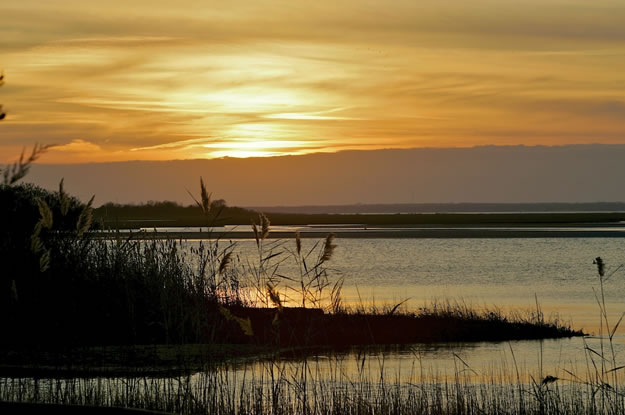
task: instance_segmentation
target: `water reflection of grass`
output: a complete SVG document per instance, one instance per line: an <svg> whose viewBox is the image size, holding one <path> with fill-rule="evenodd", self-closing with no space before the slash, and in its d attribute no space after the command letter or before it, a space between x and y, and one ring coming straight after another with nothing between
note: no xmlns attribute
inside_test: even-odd
<svg viewBox="0 0 625 415"><path fill-rule="evenodd" d="M83 405L137 407L179 413L200 414L497 414L619 414L623 409L623 399L619 392L603 388L597 390L598 385L592 378L583 380L572 377L554 380L553 376L537 373L515 373L514 369L477 374L458 358L454 373L444 374L422 367L417 363L402 369L409 373L401 377L391 371L379 369L383 362L370 365L366 354L351 363L354 368L346 368L344 362L337 358L322 366L314 359L292 364L276 360L268 361L253 370L227 366L208 368L200 374L163 378L148 377L47 379L17 379L3 380L0 390L0 399L7 401L33 401Z"/></svg>

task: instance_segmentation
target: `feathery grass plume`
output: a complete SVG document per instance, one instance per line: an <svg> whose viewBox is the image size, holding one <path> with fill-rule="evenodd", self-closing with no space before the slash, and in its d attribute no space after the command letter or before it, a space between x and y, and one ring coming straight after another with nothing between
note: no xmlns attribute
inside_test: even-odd
<svg viewBox="0 0 625 415"><path fill-rule="evenodd" d="M333 313L336 314L343 312L344 308L342 302L342 298L341 294L344 281L344 279L342 278L334 283L330 296L330 308Z"/></svg>
<svg viewBox="0 0 625 415"><path fill-rule="evenodd" d="M34 162L47 150L53 146L51 145L40 145L36 143L33 147L31 154L26 160L24 151L23 149L18 161L13 164L6 167L3 173L3 184L8 185L13 185L27 175L33 162Z"/></svg>
<svg viewBox="0 0 625 415"><path fill-rule="evenodd" d="M301 236L299 231L296 231L295 235L295 239L297 254L300 255L301 253L301 246L302 248L301 240Z"/></svg>
<svg viewBox="0 0 625 415"><path fill-rule="evenodd" d="M62 216L66 216L69 210L70 204L70 200L67 194L64 190L64 178L62 178L59 184L59 197L60 209Z"/></svg>
<svg viewBox="0 0 625 415"><path fill-rule="evenodd" d="M92 196L88 203L83 208L80 214L76 224L76 229L79 237L81 237L90 229L92 221L92 208L91 206L93 202L95 196Z"/></svg>
<svg viewBox="0 0 625 415"><path fill-rule="evenodd" d="M40 258L40 272L44 272L49 268L50 264L50 258L51 254L49 249L48 248Z"/></svg>
<svg viewBox="0 0 625 415"><path fill-rule="evenodd" d="M211 200L212 192L210 195L207 191L202 177L200 177L200 187L201 193L200 200L197 200L188 189L187 192L202 211L204 215L208 215L211 207Z"/></svg>
<svg viewBox="0 0 625 415"><path fill-rule="evenodd" d="M252 222L252 228L255 238L257 246L258 248L260 245L260 241L265 240L269 233L270 222L266 216L260 211L258 214L259 219L259 223Z"/></svg>
<svg viewBox="0 0 625 415"><path fill-rule="evenodd" d="M266 286L268 295L272 303L281 311L283 308L282 302L280 298L279 294L273 286L269 283L268 282Z"/></svg>
<svg viewBox="0 0 625 415"><path fill-rule="evenodd" d="M230 252L225 253L219 265L218 272L219 274L223 274L227 268L231 263L232 251L228 251Z"/></svg>
<svg viewBox="0 0 625 415"><path fill-rule="evenodd" d="M252 224L252 228L254 235L257 247L259 247L260 243L260 241L258 229L256 223L253 222Z"/></svg>
<svg viewBox="0 0 625 415"><path fill-rule="evenodd" d="M36 254L40 252L45 248L40 237L41 232L43 228L51 229L53 225L53 215L51 210L48 205L43 199L37 198L36 202L39 208L40 218L36 225L32 236L31 237L31 251ZM40 271L43 272L49 268L50 260L50 251L48 248L40 257Z"/></svg>
<svg viewBox="0 0 625 415"><path fill-rule="evenodd" d="M270 223L269 219L262 213L260 213L259 216L260 220L261 232L261 238L263 241L267 237L269 233Z"/></svg>
<svg viewBox="0 0 625 415"><path fill-rule="evenodd" d="M556 382L560 378L549 375L548 375L541 381L541 385L545 385Z"/></svg>
<svg viewBox="0 0 625 415"><path fill-rule="evenodd" d="M596 264L597 266L597 270L600 277L606 276L605 275L605 266L604 262L601 257L596 257L594 261L593 259L593 264Z"/></svg>
<svg viewBox="0 0 625 415"><path fill-rule="evenodd" d="M253 332L251 321L249 317L245 319L239 317L234 315L226 308L220 305L219 308L220 313L228 320L237 322L244 334L250 337L254 335Z"/></svg>
<svg viewBox="0 0 625 415"><path fill-rule="evenodd" d="M46 202L42 198L37 198L36 201L40 214L40 218L39 222L43 228L51 229L53 225L53 214L50 208Z"/></svg>
<svg viewBox="0 0 625 415"><path fill-rule="evenodd" d="M201 207L204 213L208 214L210 210L211 201L210 201L212 193L210 194L209 195L207 191L203 181L203 180L202 176L200 179L201 193Z"/></svg>
<svg viewBox="0 0 625 415"><path fill-rule="evenodd" d="M320 259L321 263L327 261L331 259L335 248L336 248L336 246L333 242L336 234L330 233L326 238L324 245L323 253Z"/></svg>
<svg viewBox="0 0 625 415"><path fill-rule="evenodd" d="M35 226L33 233L31 236L31 250L33 253L37 253L41 251L43 247L43 243L41 240L40 236L42 228L42 225L40 220Z"/></svg>

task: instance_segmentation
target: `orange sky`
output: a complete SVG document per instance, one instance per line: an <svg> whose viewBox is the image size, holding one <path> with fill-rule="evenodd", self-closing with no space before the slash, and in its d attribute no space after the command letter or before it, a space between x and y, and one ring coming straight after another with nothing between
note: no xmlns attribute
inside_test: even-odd
<svg viewBox="0 0 625 415"><path fill-rule="evenodd" d="M434 147L526 144L625 143L625 2L618 0L579 1L575 0L377 1L366 0L305 2L264 0L242 1L145 1L23 0L0 3L0 66L6 74L6 83L0 90L0 101L9 115L0 125L0 162L12 161L23 147L38 143L59 145L41 160L48 163L66 163L125 160L152 160L298 154L310 152L399 147Z"/></svg>

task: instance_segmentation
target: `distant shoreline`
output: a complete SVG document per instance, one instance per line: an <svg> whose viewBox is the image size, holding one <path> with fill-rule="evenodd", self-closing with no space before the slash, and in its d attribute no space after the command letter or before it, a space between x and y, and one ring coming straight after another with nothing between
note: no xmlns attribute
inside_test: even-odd
<svg viewBox="0 0 625 415"><path fill-rule="evenodd" d="M300 232L300 238L323 238L332 232L337 238L368 239L382 239L386 238L393 239L403 238L428 239L473 238L477 239L488 238L625 238L625 227L622 231L618 230L577 229L573 230L551 228L543 230L529 229L510 229L494 227L490 229L483 229L439 228L433 229L423 228L415 229L393 230L378 229L346 230L308 231ZM254 233L250 231L225 232L191 231L161 231L157 232L151 231L136 231L131 234L136 238L143 239L164 239L168 238L175 239L255 239ZM295 231L271 231L267 238L276 239L290 239L295 238ZM115 237L116 232L102 232L98 235L105 237ZM129 232L121 232L121 236L127 236Z"/></svg>
<svg viewBox="0 0 625 415"><path fill-rule="evenodd" d="M457 213L415 214L303 214L265 213L272 226L319 227L354 227L385 228L389 231L399 228L427 229L432 227L438 229L460 229L464 233L467 227L483 229L487 227L491 235L491 228L523 228L528 227L543 231L559 227L588 228L601 227L605 230L611 230L625 226L625 213L509 213L489 214L477 213L461 214ZM102 224L102 229L137 229L172 228L182 232L199 230L208 226L248 226L247 231L252 223L258 223L259 219L258 213L235 207L220 208L207 217L197 207L163 206L109 206L95 210L94 218ZM355 229L360 233L363 229Z"/></svg>
<svg viewBox="0 0 625 415"><path fill-rule="evenodd" d="M588 213L625 213L625 202L547 202L525 203L461 203L379 203L328 205L261 206L243 206L243 208L254 211L259 211L267 213L317 215L317 214L350 215L359 214L363 215L424 214L555 214Z"/></svg>

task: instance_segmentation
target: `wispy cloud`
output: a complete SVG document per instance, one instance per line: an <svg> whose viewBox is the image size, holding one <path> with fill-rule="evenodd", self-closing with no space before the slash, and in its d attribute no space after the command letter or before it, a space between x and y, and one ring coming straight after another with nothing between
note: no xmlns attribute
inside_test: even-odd
<svg viewBox="0 0 625 415"><path fill-rule="evenodd" d="M111 0L105 4L68 0L61 2L30 0L1 5L0 54L7 78L0 100L10 115L1 125L0 156L15 150L15 146L37 142L82 145L81 159L117 159L121 154L154 159L210 157L243 154L242 142L248 154L272 154L362 148L426 146L466 146L488 144L559 144L585 142L625 142L622 119L625 88L625 4L610 0L599 0L591 7L583 0L517 1L478 0L470 3L457 0L447 2L400 0L388 4L373 0L321 1L305 5L285 0L262 0L214 5L200 0L176 2ZM77 159L77 152L58 151L70 161ZM85 142L99 147L89 150Z"/></svg>
<svg viewBox="0 0 625 415"><path fill-rule="evenodd" d="M206 138L196 139L184 140L155 145L142 147L131 148L130 151L141 151L150 150L173 149L187 149L196 146L204 146L209 140Z"/></svg>

